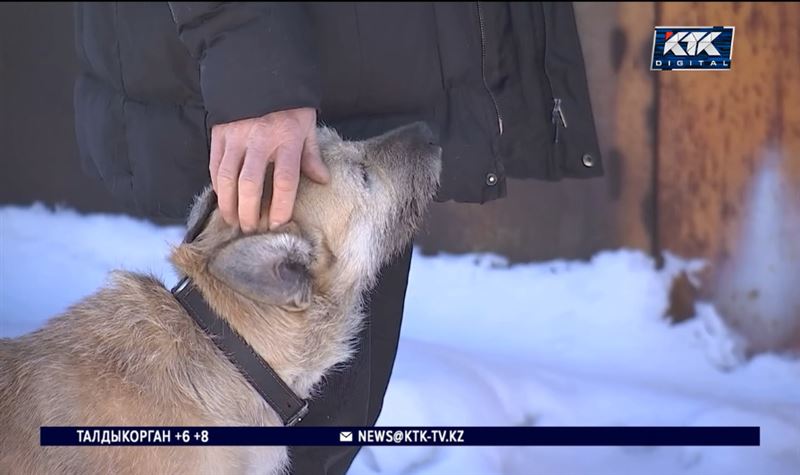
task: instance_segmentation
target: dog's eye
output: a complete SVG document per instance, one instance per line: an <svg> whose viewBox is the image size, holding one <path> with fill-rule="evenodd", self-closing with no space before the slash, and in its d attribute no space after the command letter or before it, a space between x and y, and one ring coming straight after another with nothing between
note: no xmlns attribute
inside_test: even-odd
<svg viewBox="0 0 800 475"><path fill-rule="evenodd" d="M360 167L362 178L364 185L368 185L369 183L369 175L368 170L365 164L361 163L363 164L360 164Z"/></svg>

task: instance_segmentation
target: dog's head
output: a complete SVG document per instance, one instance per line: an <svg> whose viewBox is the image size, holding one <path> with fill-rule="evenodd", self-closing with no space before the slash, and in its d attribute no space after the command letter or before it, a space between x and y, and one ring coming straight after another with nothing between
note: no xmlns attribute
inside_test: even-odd
<svg viewBox="0 0 800 475"><path fill-rule="evenodd" d="M270 232L268 212L271 194L270 179L265 185L260 224L256 233L244 235L238 228L226 225L216 208L216 196L209 187L196 198L189 217L187 239L172 257L185 273L207 275L249 301L291 309L305 309L309 304L313 293L360 292L373 284L381 266L408 244L436 190L440 169L440 150L426 125L415 123L365 141L346 141L330 128L318 128L318 139L321 155L330 170L331 182L323 186L301 176L291 223Z"/></svg>

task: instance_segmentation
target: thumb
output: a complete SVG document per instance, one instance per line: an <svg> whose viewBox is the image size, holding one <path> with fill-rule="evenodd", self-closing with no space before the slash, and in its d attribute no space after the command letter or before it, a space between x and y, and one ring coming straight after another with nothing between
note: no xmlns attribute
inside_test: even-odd
<svg viewBox="0 0 800 475"><path fill-rule="evenodd" d="M312 127L309 134L304 143L301 158L301 169L302 173L311 179L321 184L327 184L330 180L330 174L328 168L322 160L316 137L316 128Z"/></svg>

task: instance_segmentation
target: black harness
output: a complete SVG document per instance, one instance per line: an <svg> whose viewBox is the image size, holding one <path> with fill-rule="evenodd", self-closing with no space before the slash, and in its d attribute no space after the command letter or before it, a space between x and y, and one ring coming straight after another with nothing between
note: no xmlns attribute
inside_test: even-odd
<svg viewBox="0 0 800 475"><path fill-rule="evenodd" d="M285 426L294 426L308 413L308 402L298 397L284 382L279 376L228 323L211 308L190 278L184 276L171 291L173 295L191 317L261 396L277 413ZM184 243L192 242L199 234L215 206L216 198L212 191L212 196L200 217L188 231Z"/></svg>

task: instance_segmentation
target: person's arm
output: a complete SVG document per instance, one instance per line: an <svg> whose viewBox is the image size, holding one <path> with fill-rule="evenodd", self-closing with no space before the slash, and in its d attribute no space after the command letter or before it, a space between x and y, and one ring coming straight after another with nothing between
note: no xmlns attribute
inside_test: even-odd
<svg viewBox="0 0 800 475"><path fill-rule="evenodd" d="M305 107L316 108L320 105L320 80L313 34L306 8L302 3L242 2L169 2L170 8L177 27L179 36L194 57L200 61L200 80L205 106L209 113L209 123L213 125L262 116L271 112Z"/></svg>
<svg viewBox="0 0 800 475"><path fill-rule="evenodd" d="M210 171L213 186L218 195L221 213L227 222L240 225L244 232L255 230L259 217L259 209L268 161L275 161L270 222L272 227L285 223L291 216L301 169L311 178L324 183L328 180L327 170L319 157L315 138L316 112L321 100L319 72L312 29L305 5L301 3L169 2L170 8L181 39L200 64L200 82L209 123L212 127Z"/></svg>

